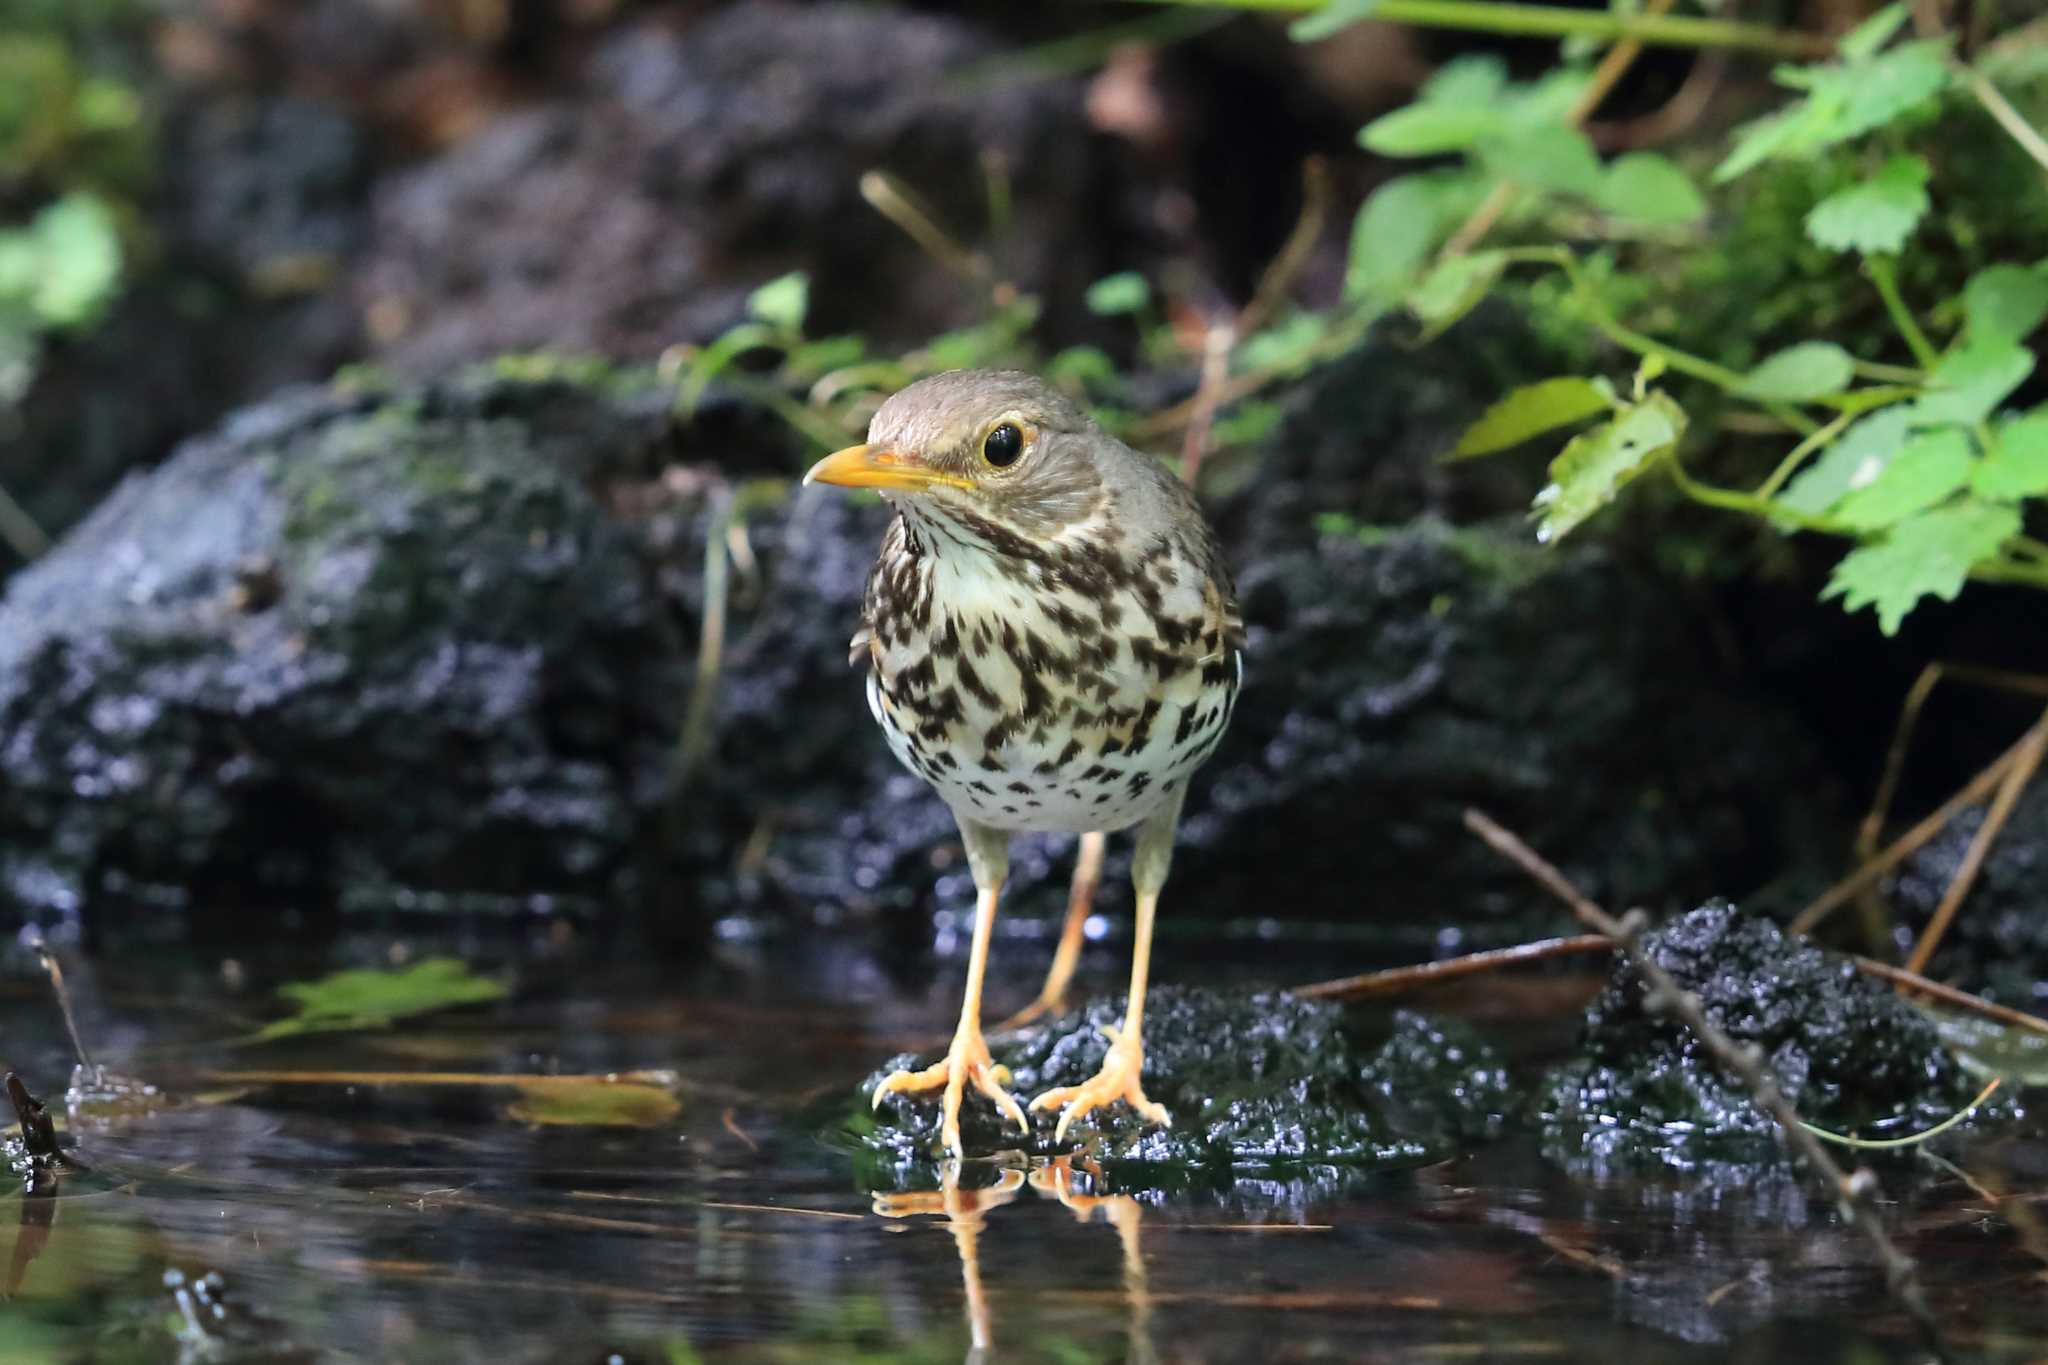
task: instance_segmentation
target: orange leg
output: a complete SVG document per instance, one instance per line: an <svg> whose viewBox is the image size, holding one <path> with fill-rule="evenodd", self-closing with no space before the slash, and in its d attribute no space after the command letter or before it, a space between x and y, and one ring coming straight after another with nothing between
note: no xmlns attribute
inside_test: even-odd
<svg viewBox="0 0 2048 1365"><path fill-rule="evenodd" d="M1092 912L1095 894L1100 880L1106 837L1100 830L1083 834L1078 842L1077 857L1065 919L1052 964L1037 999L996 1026L998 1034L1020 1028L1044 1016L1065 1009L1068 990L1078 964L1086 922Z"/></svg>

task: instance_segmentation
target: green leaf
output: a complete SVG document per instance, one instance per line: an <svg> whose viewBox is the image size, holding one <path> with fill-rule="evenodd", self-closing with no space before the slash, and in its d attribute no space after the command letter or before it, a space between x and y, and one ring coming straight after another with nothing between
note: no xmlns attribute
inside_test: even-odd
<svg viewBox="0 0 2048 1365"><path fill-rule="evenodd" d="M1506 67L1499 57L1481 54L1458 57L1446 63L1430 76L1419 92L1420 101L1451 106L1488 106L1494 104L1506 90L1507 78Z"/></svg>
<svg viewBox="0 0 2048 1365"><path fill-rule="evenodd" d="M1109 316L1133 314L1143 310L1150 302L1149 285L1142 275L1133 271L1124 271L1105 276L1088 287L1085 296L1086 306L1096 315Z"/></svg>
<svg viewBox="0 0 2048 1365"><path fill-rule="evenodd" d="M1502 251L1481 251L1453 257L1439 263L1408 296L1408 306L1427 326L1427 334L1433 337L1462 317L1483 298L1505 269L1506 257Z"/></svg>
<svg viewBox="0 0 2048 1365"><path fill-rule="evenodd" d="M1396 157L1423 157L1465 150L1485 139L1506 133L1507 123L1501 112L1488 107L1428 101L1398 108L1362 127L1357 137L1362 146L1381 155Z"/></svg>
<svg viewBox="0 0 2048 1365"><path fill-rule="evenodd" d="M1818 146L1833 117L1828 111L1817 109L1811 101L1802 100L1787 108L1749 122L1736 130L1734 144L1729 154L1712 174L1711 179L1715 184L1726 183L1765 161Z"/></svg>
<svg viewBox="0 0 2048 1365"><path fill-rule="evenodd" d="M1964 286L1963 305L1968 330L1972 336L2020 341L2032 334L2048 314L2048 276L2039 268L2000 263L1977 272Z"/></svg>
<svg viewBox="0 0 2048 1365"><path fill-rule="evenodd" d="M808 280L804 272L795 271L773 279L753 291L748 300L748 311L752 317L787 334L800 334L804 323L808 304Z"/></svg>
<svg viewBox="0 0 2048 1365"><path fill-rule="evenodd" d="M345 1031L383 1027L401 1019L460 1005L501 1000L508 994L502 982L473 974L465 964L454 958L429 958L403 969L358 969L339 972L313 982L287 984L277 994L298 1006L296 1015L268 1024L254 1036L259 1041L312 1032Z"/></svg>
<svg viewBox="0 0 2048 1365"><path fill-rule="evenodd" d="M2033 371L2035 355L2010 338L1991 334L1968 337L1963 346L1942 359L1932 374L1930 390L1911 405L1912 421L1921 426L1949 423L1972 424L1988 416Z"/></svg>
<svg viewBox="0 0 2048 1365"><path fill-rule="evenodd" d="M1114 379L1117 373L1114 361L1106 352L1095 346L1078 345L1068 347L1054 355L1046 364L1045 376L1056 384L1083 386L1104 383Z"/></svg>
<svg viewBox="0 0 2048 1365"><path fill-rule="evenodd" d="M0 232L0 310L17 309L28 314L41 329L66 329L94 321L117 290L122 268L122 249L111 209L94 194L72 193L42 208L28 227Z"/></svg>
<svg viewBox="0 0 2048 1365"><path fill-rule="evenodd" d="M1996 430L1991 450L1978 462L1970 477L1973 491L1986 498L2007 500L2048 495L2048 409L2037 409L2030 414L2004 423Z"/></svg>
<svg viewBox="0 0 2048 1365"><path fill-rule="evenodd" d="M1236 363L1244 372L1270 370L1285 374L1301 373L1315 361L1317 350L1330 336L1331 319L1324 313L1304 311L1292 315L1280 323L1257 332L1242 343L1236 355Z"/></svg>
<svg viewBox="0 0 2048 1365"><path fill-rule="evenodd" d="M535 1125L635 1127L655 1127L675 1117L682 1109L681 1100L668 1088L640 1081L608 1080L597 1077L578 1077L559 1080L535 1079L517 1084L522 1097L507 1107L508 1117Z"/></svg>
<svg viewBox="0 0 2048 1365"><path fill-rule="evenodd" d="M1277 428L1286 411L1282 404L1263 400L1245 400L1214 418L1211 430L1211 438L1217 446L1226 448L1250 445L1263 440Z"/></svg>
<svg viewBox="0 0 2048 1365"><path fill-rule="evenodd" d="M858 363L866 357L866 341L858 334L843 334L797 345L789 351L784 365L791 375L807 378L817 376Z"/></svg>
<svg viewBox="0 0 2048 1365"><path fill-rule="evenodd" d="M1856 530L1872 531L1893 525L1949 497L1969 482L1973 464L1970 443L1963 430L1951 427L1921 433L1906 443L1871 481L1845 495L1834 514L1835 519Z"/></svg>
<svg viewBox="0 0 2048 1365"><path fill-rule="evenodd" d="M1980 1016L1915 1004L1915 1008L1932 1022L1939 1037L1970 1073L1986 1080L1994 1076L2005 1078L2009 1084L2031 1087L2048 1086L2048 1035L2008 1025Z"/></svg>
<svg viewBox="0 0 2048 1365"><path fill-rule="evenodd" d="M1581 421L1610 408L1611 391L1587 379L1575 376L1555 378L1517 388L1490 406L1463 435L1445 460L1458 460L1504 450L1545 432Z"/></svg>
<svg viewBox="0 0 2048 1365"><path fill-rule="evenodd" d="M1848 387L1854 376L1854 360L1842 347L1830 342L1810 341L1791 346L1768 357L1745 375L1741 393L1745 396L1766 401L1802 402L1837 393Z"/></svg>
<svg viewBox="0 0 2048 1365"><path fill-rule="evenodd" d="M1833 250L1898 253L1930 207L1926 186L1931 171L1926 160L1917 156L1895 156L1870 180L1837 192L1824 199L1808 214L1805 223L1808 237L1817 244Z"/></svg>
<svg viewBox="0 0 2048 1365"><path fill-rule="evenodd" d="M1654 224L1693 223L1705 215L1708 205L1688 174L1667 157L1651 152L1632 152L1611 162L1592 198L1599 207L1616 216Z"/></svg>
<svg viewBox="0 0 2048 1365"><path fill-rule="evenodd" d="M1294 21L1288 28L1289 37L1296 42L1313 42L1332 35L1356 23L1369 18L1378 7L1380 0L1326 0L1322 7Z"/></svg>
<svg viewBox="0 0 2048 1365"><path fill-rule="evenodd" d="M1896 34L1909 18L1908 6L1903 3L1894 3L1879 10L1838 41L1838 50L1842 58L1853 66L1867 62Z"/></svg>
<svg viewBox="0 0 2048 1365"><path fill-rule="evenodd" d="M1857 548L1838 563L1821 597L1841 597L1845 609L1853 612L1867 605L1876 607L1882 632L1894 635L1905 616L1926 596L1953 601L1974 565L1993 556L2021 527L2021 512L2014 506L1965 501L1930 510L1896 525L1880 539Z"/></svg>
<svg viewBox="0 0 2048 1365"><path fill-rule="evenodd" d="M1836 68L1826 90L1842 96L1841 116L1828 141L1835 142L1851 139L1882 126L1931 99L1950 83L1946 62L1948 43L1942 38L1906 43L1853 68Z"/></svg>
<svg viewBox="0 0 2048 1365"><path fill-rule="evenodd" d="M1791 509L1813 516L1825 516L1845 494L1872 484L1910 438L1909 413L1902 407L1894 407L1868 415L1848 427L1813 464L1801 471L1775 500Z"/></svg>
<svg viewBox="0 0 2048 1365"><path fill-rule="evenodd" d="M1480 150L1489 169L1528 188L1593 197L1603 184L1603 168L1590 140L1583 132L1560 123L1515 126L1498 137L1489 138Z"/></svg>
<svg viewBox="0 0 2048 1365"><path fill-rule="evenodd" d="M1398 298L1409 287L1411 280L1431 253L1444 226L1437 188L1419 176L1397 178L1379 186L1367 200L1356 219L1351 240L1344 293L1346 301Z"/></svg>
<svg viewBox="0 0 2048 1365"><path fill-rule="evenodd" d="M1537 535L1545 544L1561 538L1615 498L1620 489L1676 445L1688 421L1678 405L1662 393L1652 393L1644 401L1626 407L1618 416L1574 438L1549 466L1550 483L1535 496L1534 509L1540 519Z"/></svg>

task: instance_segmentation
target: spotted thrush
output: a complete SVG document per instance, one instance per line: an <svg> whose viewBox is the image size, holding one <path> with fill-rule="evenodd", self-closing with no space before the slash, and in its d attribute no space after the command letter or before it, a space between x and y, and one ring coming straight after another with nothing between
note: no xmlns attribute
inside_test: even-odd
<svg viewBox="0 0 2048 1365"><path fill-rule="evenodd" d="M1214 750L1229 721L1241 676L1242 627L1217 541L1191 493L1160 464L1111 437L1054 387L1022 372L956 371L925 378L894 395L875 412L867 442L825 457L805 480L879 491L896 509L868 584L852 662L867 664L867 703L896 757L939 791L957 818L978 897L961 1019L946 1057L926 1070L890 1074L873 1095L942 1088L943 1144L960 1156L959 1105L970 1083L1028 1134L1029 1123L988 1052L980 1021L980 995L1011 834L1021 831L1099 832L1135 828L1136 928L1127 1012L1096 1077L1037 1096L1031 1108L1060 1110L1056 1141L1076 1117L1120 1100L1156 1124L1169 1116L1142 1091L1142 1020L1153 925L1189 778ZM1042 1000L1057 995L1072 952L1062 953ZM1077 942L1079 899L1067 929Z"/></svg>

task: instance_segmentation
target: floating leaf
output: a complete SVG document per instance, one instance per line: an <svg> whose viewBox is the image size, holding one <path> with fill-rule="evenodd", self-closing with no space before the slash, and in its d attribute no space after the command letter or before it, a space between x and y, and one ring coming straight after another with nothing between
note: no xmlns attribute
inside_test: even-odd
<svg viewBox="0 0 2048 1365"><path fill-rule="evenodd" d="M1922 1004L1915 1007L1932 1022L1939 1037L1971 1074L1984 1078L2001 1077L2011 1084L2030 1087L2048 1085L2048 1035L2008 1025L1981 1016L1940 1009Z"/></svg>
<svg viewBox="0 0 2048 1365"><path fill-rule="evenodd" d="M1678 405L1662 393L1652 393L1642 402L1628 406L1614 419L1575 437L1552 462L1549 469L1551 482L1537 494L1533 504L1540 519L1538 538L1546 543L1562 537L1610 502L1625 485L1676 444L1686 425L1686 416Z"/></svg>
<svg viewBox="0 0 2048 1365"><path fill-rule="evenodd" d="M1431 156L1469 149L1482 140L1505 133L1509 127L1503 113L1487 106L1452 104L1439 101L1426 101L1398 108L1362 127L1357 138L1362 146L1381 155L1397 157Z"/></svg>
<svg viewBox="0 0 2048 1365"><path fill-rule="evenodd" d="M1380 0L1326 0L1322 7L1294 21L1288 28L1289 37L1297 42L1313 42L1332 35L1354 24L1369 18L1379 5Z"/></svg>
<svg viewBox="0 0 2048 1365"><path fill-rule="evenodd" d="M1926 186L1931 171L1925 159L1917 156L1895 156L1870 180L1827 196L1808 215L1805 221L1807 236L1817 244L1833 250L1898 253L1930 207Z"/></svg>
<svg viewBox="0 0 2048 1365"><path fill-rule="evenodd" d="M653 1127L673 1119L682 1110L681 1100L669 1089L648 1083L591 1077L560 1080L532 1080L518 1084L521 1097L507 1107L506 1115L522 1122L541 1125L634 1127Z"/></svg>
<svg viewBox="0 0 2048 1365"><path fill-rule="evenodd" d="M1995 555L2007 539L2020 532L2020 510L2010 505L1966 501L1932 509L1897 524L1879 540L1861 546L1844 557L1837 565L1821 597L1842 597L1845 609L1853 612L1866 605L1875 606L1883 634L1894 635L1905 616L1926 596L1953 601L1974 565Z"/></svg>
<svg viewBox="0 0 2048 1365"><path fill-rule="evenodd" d="M1438 188L1421 177L1401 177L1378 187L1366 201L1355 222L1349 250L1344 296L1348 300L1399 298L1427 258L1443 228Z"/></svg>
<svg viewBox="0 0 2048 1365"><path fill-rule="evenodd" d="M2048 495L2048 411L2038 409L2028 415L2008 422L1997 429L1991 450L1978 463L1971 476L1971 486L1978 495L1994 499L2013 499Z"/></svg>
<svg viewBox="0 0 2048 1365"><path fill-rule="evenodd" d="M1085 296L1086 306L1095 314L1107 316L1132 314L1143 310L1150 302L1149 285L1142 275L1133 271L1123 271L1101 278L1088 287Z"/></svg>
<svg viewBox="0 0 2048 1365"><path fill-rule="evenodd" d="M1854 489L1843 498L1833 516L1843 524L1859 530L1881 530L1945 499L1969 483L1973 464L1969 440L1961 430L1953 427L1921 433L1906 443L1869 484Z"/></svg>
<svg viewBox="0 0 2048 1365"><path fill-rule="evenodd" d="M1490 406L1466 432L1445 459L1456 460L1501 451L1535 436L1609 410L1612 391L1588 379L1574 376L1555 378L1517 388Z"/></svg>
<svg viewBox="0 0 2048 1365"><path fill-rule="evenodd" d="M1826 515L1845 494L1873 483L1910 437L1911 423L1904 407L1893 407L1863 417L1847 428L1824 452L1821 457L1796 477L1776 500L1793 510L1816 516Z"/></svg>
<svg viewBox="0 0 2048 1365"><path fill-rule="evenodd" d="M1806 401L1837 393L1849 386L1854 374L1853 358L1841 347L1831 342L1811 341L1794 345L1769 356L1745 375L1741 392L1746 396L1767 401Z"/></svg>
<svg viewBox="0 0 2048 1365"><path fill-rule="evenodd" d="M753 291L748 300L748 311L752 317L787 334L795 335L801 332L808 310L808 280L805 272L797 271L788 273L769 281Z"/></svg>
<svg viewBox="0 0 2048 1365"><path fill-rule="evenodd" d="M473 974L465 963L453 958L429 958L402 969L358 969L339 972L313 982L287 984L277 993L298 1006L297 1015L268 1024L254 1036L259 1041L307 1033L386 1027L397 1020L447 1008L504 999L508 991L501 982Z"/></svg>
<svg viewBox="0 0 2048 1365"><path fill-rule="evenodd" d="M1408 306L1427 326L1428 334L1433 336L1461 318L1482 299L1504 270L1507 258L1501 251L1481 251L1453 257L1439 263L1408 296Z"/></svg>
<svg viewBox="0 0 2048 1365"><path fill-rule="evenodd" d="M1647 223L1689 223L1704 217L1708 205L1688 174L1669 158L1653 152L1635 152L1624 155L1608 166L1592 198L1599 207L1614 215Z"/></svg>
<svg viewBox="0 0 2048 1365"><path fill-rule="evenodd" d="M1916 425L1972 424L1988 416L2033 371L2035 354L2010 338L1993 334L1969 337L1961 348L1942 359L1932 374L1930 390L1911 405L1911 418Z"/></svg>
<svg viewBox="0 0 2048 1365"><path fill-rule="evenodd" d="M1973 274L1963 291L1963 303L1968 329L1972 336L2022 341L2048 317L2048 276L2039 268L2000 263Z"/></svg>

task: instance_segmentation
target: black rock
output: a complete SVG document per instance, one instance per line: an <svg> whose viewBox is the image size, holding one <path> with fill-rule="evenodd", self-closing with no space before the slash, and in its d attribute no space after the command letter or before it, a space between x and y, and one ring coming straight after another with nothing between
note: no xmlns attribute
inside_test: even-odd
<svg viewBox="0 0 2048 1365"><path fill-rule="evenodd" d="M1998 834L1929 968L1941 979L1959 980L2015 1007L2039 1007L2048 971L2048 853L2048 781L2037 778L2022 793ZM1986 815L1981 805L1958 815L1935 837L1910 856L1887 888L1905 929L1915 935L1925 927L1951 885Z"/></svg>
<svg viewBox="0 0 2048 1365"><path fill-rule="evenodd" d="M1071 1124L1066 1141L1053 1140L1056 1116L1040 1112L1028 1137L1006 1123L986 1100L970 1092L962 1107L963 1142L970 1155L1009 1151L1049 1157L1078 1148L1103 1166L1113 1187L1199 1183L1204 1176L1282 1172L1322 1166L1386 1167L1435 1159L1497 1134L1512 1103L1508 1078L1496 1057L1467 1027L1403 1012L1396 1017L1393 1035L1374 1051L1341 1007L1279 993L1233 994L1164 986L1146 997L1146 1095L1166 1107L1174 1120L1167 1128L1146 1124L1121 1104L1097 1111ZM925 1065L936 1058L904 1054L863 1081L845 1124L864 1154L864 1178L887 1189L926 1177L938 1153L939 1110L935 1095L891 1094L871 1113L869 1096L880 1079L898 1067ZM1011 1069L1011 1090L1024 1102L1045 1089L1079 1083L1097 1072L1108 1046L1101 1029L1120 1021L1125 1001L1116 997L991 1043L995 1060Z"/></svg>
<svg viewBox="0 0 2048 1365"><path fill-rule="evenodd" d="M685 678L684 660L633 536L599 506L577 474L605 457L624 461L664 435L666 410L567 384L477 380L374 399L303 390L244 411L149 474L132 477L58 547L16 577L0 607L0 893L35 918L153 912L256 934L282 910L316 913L339 904L528 910L613 899L631 889L664 792Z"/></svg>
<svg viewBox="0 0 2048 1365"><path fill-rule="evenodd" d="M1644 943L1654 958L1701 1001L1708 1019L1739 1045L1754 1045L1784 1093L1807 1122L1864 1137L1901 1136L1930 1128L1967 1105L1977 1087L1940 1041L1932 1024L1891 990L1859 973L1851 961L1783 935L1771 921L1742 915L1726 901L1712 901L1648 936ZM1574 1056L1547 1081L1543 1118L1545 1150L1568 1168L1599 1173L1634 1162L1769 1159L1778 1153L1775 1121L1755 1105L1747 1088L1721 1071L1681 1021L1645 1010L1643 988L1627 962L1617 959L1609 983L1588 1010Z"/></svg>

